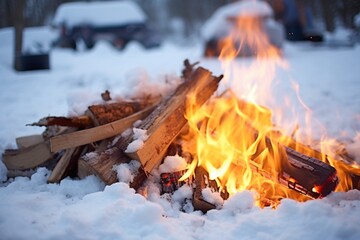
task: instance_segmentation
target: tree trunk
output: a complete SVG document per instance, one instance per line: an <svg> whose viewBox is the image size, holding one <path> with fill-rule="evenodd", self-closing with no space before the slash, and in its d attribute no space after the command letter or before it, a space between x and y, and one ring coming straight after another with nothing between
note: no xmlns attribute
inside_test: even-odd
<svg viewBox="0 0 360 240"><path fill-rule="evenodd" d="M18 57L21 55L22 51L23 34L24 22L24 17L23 12L25 5L25 0L17 0L12 3L13 5L12 10L13 8L14 24L15 29L14 50L14 69L16 70L20 70L21 68L21 64Z"/></svg>

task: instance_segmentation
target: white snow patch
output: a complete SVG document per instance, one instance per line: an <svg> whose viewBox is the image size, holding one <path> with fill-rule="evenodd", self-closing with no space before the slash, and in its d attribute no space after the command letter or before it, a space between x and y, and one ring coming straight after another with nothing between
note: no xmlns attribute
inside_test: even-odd
<svg viewBox="0 0 360 240"><path fill-rule="evenodd" d="M136 3L129 1L109 1L105 2L103 1L101 2L81 2L65 3L60 5L55 14L52 24L55 26L60 26L63 22L68 26L72 26L84 24L89 24L95 26L118 25L123 25L123 24L144 22L146 20L146 16L142 10Z"/></svg>
<svg viewBox="0 0 360 240"><path fill-rule="evenodd" d="M130 136L132 133L133 132L131 128L126 129L124 132L121 133L121 137L125 138Z"/></svg>
<svg viewBox="0 0 360 240"><path fill-rule="evenodd" d="M241 191L243 192L239 192L232 196L224 202L223 209L226 210L230 211L234 214L236 213L247 212L251 210L254 206L255 200L255 193L250 191Z"/></svg>
<svg viewBox="0 0 360 240"><path fill-rule="evenodd" d="M144 143L148 138L147 131L139 128L133 128L133 141L128 145L126 150L124 151L127 153L131 153L135 152L143 147Z"/></svg>
<svg viewBox="0 0 360 240"><path fill-rule="evenodd" d="M176 156L166 156L163 163L159 166L159 173L170 173L180 171L186 169L187 165L187 164L186 160L182 157L178 155L174 155Z"/></svg>
<svg viewBox="0 0 360 240"><path fill-rule="evenodd" d="M135 128L138 128L142 122L142 120L138 120L134 122L133 125Z"/></svg>
<svg viewBox="0 0 360 240"><path fill-rule="evenodd" d="M89 152L84 155L82 157L83 160L88 161L97 157L98 157L98 153L96 152Z"/></svg>
<svg viewBox="0 0 360 240"><path fill-rule="evenodd" d="M213 192L211 188L207 187L202 190L202 196L204 199L206 201L216 206L217 209L220 209L223 205L224 201L219 192L214 191Z"/></svg>
<svg viewBox="0 0 360 240"><path fill-rule="evenodd" d="M138 172L139 167L141 166L140 162L136 160L133 160L129 162L131 163L125 163L113 166L113 172L114 170L117 174L117 179L121 182L127 183L131 183Z"/></svg>

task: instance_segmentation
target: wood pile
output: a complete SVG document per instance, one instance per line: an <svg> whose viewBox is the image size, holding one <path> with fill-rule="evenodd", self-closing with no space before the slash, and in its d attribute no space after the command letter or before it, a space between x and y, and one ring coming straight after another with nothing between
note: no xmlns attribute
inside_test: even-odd
<svg viewBox="0 0 360 240"><path fill-rule="evenodd" d="M25 136L16 139L18 149L7 149L3 154L3 161L8 170L8 177L23 176L30 176L37 167L46 167L53 171L48 179L48 183L58 183L66 177L74 177L83 178L89 175L96 175L106 184L110 185L118 181L118 176L113 167L123 163L129 163L133 160L137 160L141 166L132 180L129 184L134 189L139 189L154 168L158 167L166 156L174 152L181 152L176 144L176 138L187 126L187 121L184 117L189 98L195 98L194 104L199 107L208 101L216 91L223 76L215 77L210 71L184 60L185 67L182 76L182 82L170 95L163 97L145 97L131 101L113 102L108 91L102 94L103 101L110 101L104 104L89 106L87 111L81 116L73 117L47 117L30 125L37 126L43 126L47 129L40 135ZM259 167L253 162L252 170L262 176L272 180L277 179L277 183L285 185L289 188L313 198L321 197L326 195L335 188L337 183L336 170L326 163L317 161L322 156L322 152L314 157L305 156L296 151L290 146L283 147L284 157L288 160L283 166L279 176L274 176ZM215 181L208 181L208 175L205 169L197 167L192 181L194 184L193 205L195 209L205 212L216 207L202 198L202 189L209 187L219 191ZM181 185L177 182L180 176L176 174L162 174L163 188L171 192ZM354 188L360 188L360 174L349 174L350 178L354 183ZM322 192L317 193L311 191L314 184L323 186ZM225 199L229 196L223 189L220 195ZM136 141L142 147L130 148ZM146 138L139 137L139 132L146 133ZM266 147L271 151L271 143ZM294 147L300 144L293 142ZM309 167L315 171L309 172Z"/></svg>
<svg viewBox="0 0 360 240"><path fill-rule="evenodd" d="M166 154L170 145L185 126L187 122L184 116L188 97L196 96L196 103L200 106L206 102L216 91L222 76L216 77L209 71L201 67L194 67L198 63L192 64L185 60L181 84L168 96L162 98L156 97L146 97L132 101L116 102L90 106L84 115L76 117L46 117L30 125L47 127L42 135L35 135L16 138L18 149L6 149L3 155L3 161L8 170L8 177L23 176L30 176L35 168L45 166L53 171L47 181L51 183L57 183L67 176L83 178L88 175L94 174L107 184L111 184L118 181L113 166L123 163L128 163L134 159L138 160L142 167L135 178L129 185L136 189L141 185L146 177L155 167L159 165ZM132 152L126 151L127 147L134 139L134 132L125 137L121 135L125 130L133 128L133 124L140 119L140 125L136 127L145 131L148 138L140 149ZM111 100L110 93L107 91L102 94L102 98L106 101Z"/></svg>

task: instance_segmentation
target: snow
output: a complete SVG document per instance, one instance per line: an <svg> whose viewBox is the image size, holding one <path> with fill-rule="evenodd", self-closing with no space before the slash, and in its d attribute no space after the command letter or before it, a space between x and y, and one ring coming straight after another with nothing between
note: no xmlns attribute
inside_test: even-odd
<svg viewBox="0 0 360 240"><path fill-rule="evenodd" d="M231 27L228 21L228 17L250 17L255 16L268 17L272 17L273 13L272 9L269 4L264 1L256 0L243 0L228 4L216 10L214 14L206 21L201 31L203 39L209 39L215 36L228 36Z"/></svg>
<svg viewBox="0 0 360 240"><path fill-rule="evenodd" d="M102 26L121 25L131 23L142 23L146 21L146 17L144 13L140 7L136 3L129 1L107 1L105 2L79 2L65 3L59 6L55 14L52 24L55 26L59 26L64 23L70 27L83 24L96 26L100 27Z"/></svg>
<svg viewBox="0 0 360 240"><path fill-rule="evenodd" d="M187 162L186 161L183 157L176 155L174 156L166 156L163 162L159 167L159 172L162 173L169 173L185 170L187 166Z"/></svg>
<svg viewBox="0 0 360 240"><path fill-rule="evenodd" d="M356 16L355 14L354 21L354 25L358 28L360 28L360 14L359 12Z"/></svg>
<svg viewBox="0 0 360 240"><path fill-rule="evenodd" d="M148 138L147 131L139 128L133 128L133 141L128 145L126 150L124 151L127 153L132 153L137 151L143 147L144 143Z"/></svg>
<svg viewBox="0 0 360 240"><path fill-rule="evenodd" d="M203 189L202 190L202 196L204 199L206 201L216 206L217 209L220 209L222 206L224 202L224 201L220 195L220 193L212 190L212 189L208 187Z"/></svg>
<svg viewBox="0 0 360 240"><path fill-rule="evenodd" d="M129 162L131 163L125 163L114 166L113 165L113 169L117 174L117 179L121 182L127 183L131 183L138 172L138 168L139 169L141 165L139 161L133 160Z"/></svg>
<svg viewBox="0 0 360 240"><path fill-rule="evenodd" d="M121 182L106 186L94 175L81 180L66 178L58 184L49 184L45 181L51 172L44 168L38 168L31 178L19 177L0 183L0 232L3 239L228 239L360 239L360 191L336 192L323 199L309 201L301 203L285 198L275 210L269 208L261 209L254 204L255 193L247 191L241 192L224 201L222 209L210 211L205 215L198 211L194 211L189 201L191 190L189 186L183 186L172 195L161 195L158 182L148 181L147 198L137 193L126 184ZM224 73L217 59L205 59L201 57L202 47L197 44L186 47L179 47L166 42L161 48L147 51L136 45L131 45L120 53L102 42L89 52L77 52L55 49L51 53L51 71L16 72L12 70L12 29L0 29L0 36L0 108L2 115L0 119L0 151L15 146L15 137L39 133L45 129L25 126L47 115L63 116L81 114L88 104L101 101L100 94L108 89L114 99L131 97L151 86L159 92L165 91L173 86L170 80L180 75L183 60L188 57L191 62L200 61L202 66L211 70L217 75ZM287 43L284 47L284 58L288 63L288 69L282 69L277 72L279 92L273 96L278 97L288 90L291 80L299 82L302 99L312 110L312 115L323 125L317 130L326 129L329 135L344 142L353 156L359 160L360 104L360 68L356 67L360 60L360 45L350 48L319 48L301 44ZM25 44L41 39L51 41L50 31L45 30L27 37ZM0 182L6 178L6 169L0 161ZM237 76L245 82L251 78L244 70ZM236 64L247 66L252 59L238 59ZM235 88L234 82L229 81L225 83ZM319 134L315 132L313 137L320 138Z"/></svg>

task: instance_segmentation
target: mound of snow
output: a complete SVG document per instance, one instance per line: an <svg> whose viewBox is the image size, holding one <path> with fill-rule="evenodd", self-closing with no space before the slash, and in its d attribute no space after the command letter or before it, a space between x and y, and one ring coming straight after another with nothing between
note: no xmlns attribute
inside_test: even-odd
<svg viewBox="0 0 360 240"><path fill-rule="evenodd" d="M54 26L58 26L64 23L68 26L72 26L84 24L89 24L94 26L117 25L140 22L144 22L147 18L143 11L139 7L136 3L128 1L106 1L102 2L75 2L62 4L57 10L54 18L52 23Z"/></svg>

